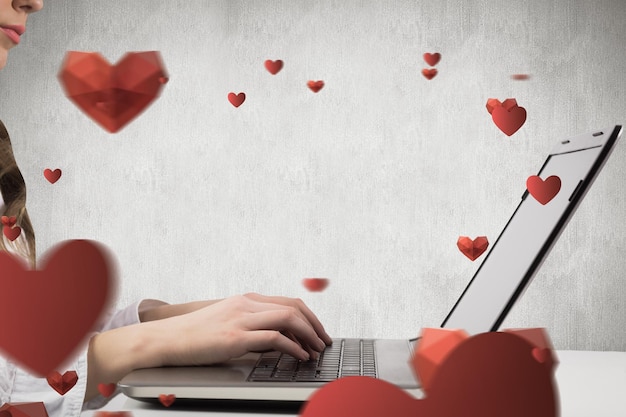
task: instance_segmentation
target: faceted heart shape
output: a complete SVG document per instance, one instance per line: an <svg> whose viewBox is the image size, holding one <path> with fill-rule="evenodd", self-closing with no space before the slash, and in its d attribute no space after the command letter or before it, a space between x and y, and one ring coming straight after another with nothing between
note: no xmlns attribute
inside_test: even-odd
<svg viewBox="0 0 626 417"><path fill-rule="evenodd" d="M38 375L47 375L59 367L77 348L96 323L112 294L112 268L103 250L95 242L79 240L65 242L49 251L45 259L40 262L42 270L26 270L21 262L6 252L0 252L0 315L3 319L0 349L3 354L31 373Z"/></svg>
<svg viewBox="0 0 626 417"><path fill-rule="evenodd" d="M52 184L53 184L58 181L62 174L62 172L60 169L56 169L53 171L49 169L45 169L44 172L44 177Z"/></svg>
<svg viewBox="0 0 626 417"><path fill-rule="evenodd" d="M228 95L228 99L231 104L235 107L239 107L245 101L246 97L245 93L241 92L238 94L236 94L232 92L231 91Z"/></svg>
<svg viewBox="0 0 626 417"><path fill-rule="evenodd" d="M324 81L320 80L316 81L314 81L311 80L307 82L307 87L308 85L309 89L315 93L319 92L324 86Z"/></svg>
<svg viewBox="0 0 626 417"><path fill-rule="evenodd" d="M433 68L429 69L423 69L422 72L423 76L429 80L433 79L437 74L437 70Z"/></svg>
<svg viewBox="0 0 626 417"><path fill-rule="evenodd" d="M174 402L176 398L177 397L173 394L160 394L159 397L159 402L166 407L170 407Z"/></svg>
<svg viewBox="0 0 626 417"><path fill-rule="evenodd" d="M382 380L362 376L346 377L333 381L314 392L302 409L299 417L341 417L348 416L371 417L391 416L396 417L448 417L469 416L492 417L557 417L558 411L556 385L554 379L554 367L538 362L531 353L534 346L528 339L511 332L488 332L468 338L456 343L436 369L423 399L417 399L395 386ZM423 341L419 340L417 350Z"/></svg>
<svg viewBox="0 0 626 417"><path fill-rule="evenodd" d="M486 236L480 236L473 240L468 237L464 236L460 236L457 242L457 246L462 253L471 260L473 261L479 257L488 247L489 243Z"/></svg>
<svg viewBox="0 0 626 417"><path fill-rule="evenodd" d="M527 114L524 108L518 106L514 99L508 99L500 106L495 106L491 113L493 121L500 130L508 136L513 135L525 122Z"/></svg>
<svg viewBox="0 0 626 417"><path fill-rule="evenodd" d="M428 53L424 53L423 58L427 64L431 66L431 67L436 65L440 60L441 56L440 53L433 53L435 54Z"/></svg>
<svg viewBox="0 0 626 417"><path fill-rule="evenodd" d="M266 60L264 63L265 67L270 73L274 75L278 73L283 67L283 61L281 60L271 61L273 60Z"/></svg>
<svg viewBox="0 0 626 417"><path fill-rule="evenodd" d="M320 292L324 290L328 285L330 281L326 278L303 278L303 284L306 289L312 292Z"/></svg>
<svg viewBox="0 0 626 417"><path fill-rule="evenodd" d="M9 227L13 227L16 223L16 216L2 216L1 219L2 224L5 226Z"/></svg>
<svg viewBox="0 0 626 417"><path fill-rule="evenodd" d="M23 403L6 403L0 407L0 417L49 417L49 416L43 402L25 402Z"/></svg>
<svg viewBox="0 0 626 417"><path fill-rule="evenodd" d="M17 239L21 233L21 228L18 226L10 227L6 226L3 226L3 233L6 237L8 240L13 241Z"/></svg>
<svg viewBox="0 0 626 417"><path fill-rule="evenodd" d="M538 176L529 176L526 182L527 190L537 201L543 205L547 204L550 201L557 195L561 187L561 179L557 176L550 176L544 181Z"/></svg>
<svg viewBox="0 0 626 417"><path fill-rule="evenodd" d="M98 53L70 51L67 54L58 76L62 86L68 98L86 114L110 133L116 133L141 113L150 104L157 98L167 77L161 61L159 53L155 51L127 53L116 65L112 66Z"/></svg>
<svg viewBox="0 0 626 417"><path fill-rule="evenodd" d="M56 391L61 395L65 395L69 390L73 388L78 380L78 374L74 371L67 371L62 375L56 371L52 371L47 377L48 384Z"/></svg>

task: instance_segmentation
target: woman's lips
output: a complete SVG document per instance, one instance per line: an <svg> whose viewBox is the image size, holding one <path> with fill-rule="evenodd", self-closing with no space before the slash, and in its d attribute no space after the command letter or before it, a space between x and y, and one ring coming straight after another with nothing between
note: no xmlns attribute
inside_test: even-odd
<svg viewBox="0 0 626 417"><path fill-rule="evenodd" d="M1 27L0 30L1 31L7 35L15 44L19 44L20 40L20 35L15 29L7 27Z"/></svg>

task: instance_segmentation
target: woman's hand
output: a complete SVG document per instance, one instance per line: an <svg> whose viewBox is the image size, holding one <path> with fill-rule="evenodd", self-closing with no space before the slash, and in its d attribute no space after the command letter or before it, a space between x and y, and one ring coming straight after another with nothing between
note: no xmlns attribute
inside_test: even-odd
<svg viewBox="0 0 626 417"><path fill-rule="evenodd" d="M268 297L253 293L225 299L187 314L169 318L160 322L164 332L173 334L170 351L164 356L165 365L194 365L220 363L252 351L278 350L303 360L315 357L332 341L317 318L301 300L284 297Z"/></svg>
<svg viewBox="0 0 626 417"><path fill-rule="evenodd" d="M276 350L286 353L304 361L315 356L333 342L317 318L301 300L284 297L269 297L256 294L246 294L203 304L188 303L187 307L197 307L190 312L111 330L94 336L90 342L88 354L88 376L86 401L96 396L98 384L116 382L134 369L174 365L207 365L224 362L250 352Z"/></svg>

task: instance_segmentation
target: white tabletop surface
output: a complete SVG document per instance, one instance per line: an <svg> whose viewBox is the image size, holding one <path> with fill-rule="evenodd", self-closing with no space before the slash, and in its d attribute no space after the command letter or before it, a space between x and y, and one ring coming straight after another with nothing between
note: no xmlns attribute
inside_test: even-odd
<svg viewBox="0 0 626 417"><path fill-rule="evenodd" d="M556 372L556 377L561 411L560 416L565 417L626 417L626 352L557 351L559 362ZM159 406L154 406L135 401L119 394L106 406L100 410L105 411L130 411L134 417L152 417L167 416L171 417L186 416L226 416L230 417L251 416L287 416L283 414L267 413L266 414L223 411L173 410ZM98 410L82 412L82 417L93 416Z"/></svg>

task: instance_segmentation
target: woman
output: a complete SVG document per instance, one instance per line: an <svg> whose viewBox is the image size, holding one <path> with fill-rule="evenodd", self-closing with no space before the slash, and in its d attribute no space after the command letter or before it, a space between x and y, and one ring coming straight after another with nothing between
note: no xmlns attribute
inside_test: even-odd
<svg viewBox="0 0 626 417"><path fill-rule="evenodd" d="M54 392L45 379L33 377L15 366L11 361L0 358L0 402L44 402L50 416L78 416L82 409L102 406L107 400L100 395L97 388L100 383L114 383L134 369L170 365L191 365L219 363L242 355L250 351L279 350L302 360L317 357L319 352L332 342L317 318L300 300L281 297L269 297L256 294L249 294L213 301L202 301L172 306L156 300L144 300L108 316L98 327L98 333L91 337L87 349L68 369L77 371L79 378L77 383L64 397ZM9 136L4 126L0 121L0 216L16 216L16 225L22 229L21 235L12 242L5 237L0 238L0 248L25 259L34 267L36 257L34 232L25 206L26 192L24 181L15 161ZM19 43L29 15L43 8L43 0L0 0L0 70L6 65L8 51Z"/></svg>

